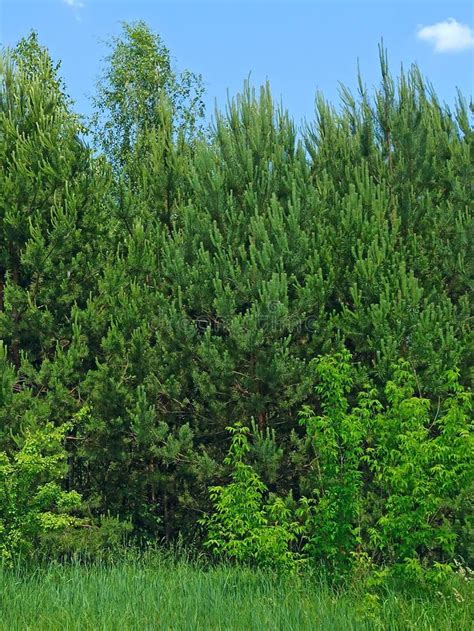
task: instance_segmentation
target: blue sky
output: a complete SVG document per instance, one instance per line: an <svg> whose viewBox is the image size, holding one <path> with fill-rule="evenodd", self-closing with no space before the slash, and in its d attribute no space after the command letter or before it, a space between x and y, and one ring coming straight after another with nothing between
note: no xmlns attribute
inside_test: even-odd
<svg viewBox="0 0 474 631"><path fill-rule="evenodd" d="M257 85L269 78L274 96L281 100L297 120L313 117L315 92L318 88L333 102L337 101L338 81L354 87L358 57L366 84L373 87L378 81L377 45L382 36L388 49L392 69L397 72L402 62L407 68L414 60L434 85L442 100L452 104L458 86L467 98L473 94L474 43L473 30L473 2L450 0L243 0L185 1L173 0L0 0L0 40L3 45L12 45L32 28L38 31L41 42L48 47L53 57L62 60L62 74L79 112L90 113L88 95L92 95L105 51L103 40L119 31L121 21L144 20L163 37L179 68L188 68L203 75L207 93L206 100L209 110L213 110L215 100L221 106L225 105L227 90L234 94L241 89L244 79L251 73L251 82Z"/></svg>

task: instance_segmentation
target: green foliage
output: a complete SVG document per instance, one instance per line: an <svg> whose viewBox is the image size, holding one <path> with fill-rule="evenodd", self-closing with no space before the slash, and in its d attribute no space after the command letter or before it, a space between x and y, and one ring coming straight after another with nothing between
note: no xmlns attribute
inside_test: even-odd
<svg viewBox="0 0 474 631"><path fill-rule="evenodd" d="M474 472L472 456L474 446L472 429L473 411L471 394L459 385L459 371L449 371L446 375L446 396L441 400L431 402L417 394L415 375L406 362L400 362L394 372L394 379L385 388L387 403L384 410L372 418L372 437L364 457L373 475L373 503L367 506L366 513L373 519L367 530L371 555L393 566L394 571L400 570L409 578L419 579L427 568L434 580L441 579L452 570L452 562L459 549L459 522L464 520L467 506L472 499Z"/></svg>
<svg viewBox="0 0 474 631"><path fill-rule="evenodd" d="M354 404L347 404L353 381L349 355L345 353L318 359L315 363L319 383L316 389L321 399L322 415L315 415L306 407L300 417L311 440L312 455L309 478L315 483L311 496L302 498L298 514L305 520L306 552L319 562L334 562L342 569L368 562L374 575L388 573L418 582L426 580L442 581L452 572L455 555L466 555L462 540L472 528L466 519L472 497L473 464L472 397L459 383L459 371L448 371L445 376L445 395L432 402L416 392L416 374L407 362L401 360L393 370L394 378L384 386L385 403L379 402L375 389L367 387L360 391Z"/></svg>
<svg viewBox="0 0 474 631"><path fill-rule="evenodd" d="M255 442L252 458L265 483L283 494L312 485L287 445L298 437L298 412L306 405L315 409L313 357L347 346L358 364L357 385L371 379L380 396L398 357L408 358L416 371L421 390L434 398L443 395L443 373L459 364L462 384L469 383L470 339L469 261L464 256L471 220L467 178L469 137L461 125L466 112L461 102L457 118L442 111L415 70L401 81L396 103L387 101L397 131L392 138L398 149L389 166L379 131L381 112L365 96L355 114L349 106L339 115L319 100L316 126L303 132L304 147L288 114L274 107L268 86L257 95L249 87L218 116L210 139L189 145L173 138L172 117L165 107L160 109L161 125L140 134L125 169L127 182L122 181L117 216L122 232L117 234L118 255L106 262L97 292L78 316L83 331L90 341L90 353L101 365L88 373L85 389L98 424L84 427L88 461L100 492L99 505L143 523L142 510L119 492L135 477L150 486L157 475L158 459L140 457L146 441L135 451L125 447L132 439L131 423L139 386L146 391L149 427L156 429L164 422L175 436L187 424L193 435L193 456L182 456L165 470L168 481L148 493L147 508L154 503L160 535L193 528L193 519L206 501L201 487L219 472L223 457L222 436L227 424L254 417L263 434L278 427L283 455L274 457L271 466L263 465ZM404 203L394 187L410 179L401 164L413 121L407 110L420 119L430 158L437 170L405 191ZM437 158L441 142L449 146L453 187L445 189L445 162ZM433 245L454 253L438 258ZM369 151L363 133L373 134ZM192 469L184 460L200 462Z"/></svg>
<svg viewBox="0 0 474 631"><path fill-rule="evenodd" d="M27 37L21 39L11 52L12 58L21 73L30 81L36 82L39 78L47 90L56 96L60 96L58 105L61 104L66 109L71 103L65 92L65 86L59 75L61 63L52 61L46 48L40 44L37 32L32 30Z"/></svg>
<svg viewBox="0 0 474 631"><path fill-rule="evenodd" d="M446 373L446 396L435 405L415 394L416 376L405 361L400 361L385 388L385 405L377 400L373 389L366 388L359 392L355 403L349 404L354 372L348 352L315 359L316 389L322 414L316 415L306 406L300 415L310 458L306 477L313 486L310 494L301 497L297 505L279 497L267 498L267 488L251 465L243 461L249 454L248 428L239 424L229 429L233 435L230 449L224 463L231 467L231 481L227 486L210 487L214 512L200 522L208 529L205 545L216 553L238 560L267 565L295 567L302 557L296 550L302 546L303 558L329 566L334 574L359 571L365 566L371 579L380 580L387 574L420 583L426 580L443 584L454 569L454 560L459 552L459 526L472 493L473 466L472 403L470 394L459 385L457 370Z"/></svg>
<svg viewBox="0 0 474 631"><path fill-rule="evenodd" d="M143 22L122 23L122 33L109 41L110 54L107 58L103 74L98 84L98 89L95 101L96 112L94 122L96 139L114 162L123 164L141 132L161 126L161 107L164 102L170 105L173 115L174 129L185 134L192 134L196 129L203 114L204 107L202 99L203 90L200 77L189 71L177 72L172 68L170 53L159 35L155 33Z"/></svg>
<svg viewBox="0 0 474 631"><path fill-rule="evenodd" d="M0 559L10 563L15 556L32 552L44 534L53 531L64 530L78 523L77 518L71 516L71 511L79 507L81 498L76 491L65 491L61 489L60 483L66 471L66 453L63 443L68 426L56 427L48 424L35 432L27 432L15 451L10 454L0 451Z"/></svg>
<svg viewBox="0 0 474 631"><path fill-rule="evenodd" d="M79 527L48 531L42 534L39 547L36 555L42 560L57 561L96 562L100 561L109 562L122 557L129 542L128 540L133 530L133 525L128 521L124 521L110 515L103 515L96 519L88 521L83 520Z"/></svg>
<svg viewBox="0 0 474 631"><path fill-rule="evenodd" d="M314 122L299 130L285 109L275 106L268 84L257 93L247 83L204 136L198 128L202 111L200 78L173 70L168 49L145 24L126 25L112 44L97 96L97 116L89 131L96 147L86 147L83 127L68 98L56 65L33 33L0 58L0 446L11 467L23 439L72 424L66 440L67 467L58 491L75 489L83 497L91 528L77 532L78 548L108 546L101 523L103 514L142 540L196 540L198 517L209 509L208 487L214 487L213 504L222 508L211 518L220 555L273 566L291 566L299 553L340 573L388 566L394 574L445 573L455 557L472 558L472 491L467 456L474 339L472 328L472 129L469 108L461 96L453 109L443 106L416 67L392 79L384 51L380 51L381 84L371 96L360 78L358 95L341 88L341 105L337 110L318 95ZM226 453L226 427L253 418L252 441L244 431L245 453Z"/></svg>
<svg viewBox="0 0 474 631"><path fill-rule="evenodd" d="M347 398L353 383L349 354L345 352L336 355L317 359L314 364L318 382L316 390L320 400L322 415L315 415L309 407L305 407L300 414L300 423L304 426L311 445L312 453L310 478L314 484L311 496L302 498L298 513L304 519L307 539L305 549L310 557L333 565L338 568L347 567L351 559L350 555L360 543L360 531L359 526L363 509L362 500L362 476L363 440L368 428L365 422L367 408L363 405L350 411Z"/></svg>
<svg viewBox="0 0 474 631"><path fill-rule="evenodd" d="M22 40L14 51L3 53L0 59L0 198L0 338L8 344L12 361L19 369L22 354L37 368L42 359L51 359L58 345L63 348L69 344L72 330L71 311L74 305L85 305L90 292L94 288L100 257L107 244L107 227L102 224L103 201L108 188L106 171L95 161L79 137L82 128L77 118L69 109L69 103L62 91L57 71L46 50L40 47L34 34L26 40Z"/></svg>
<svg viewBox="0 0 474 631"><path fill-rule="evenodd" d="M291 549L291 544L296 540L299 527L296 521L291 521L291 513L282 498L271 498L265 497L267 489L252 467L244 462L244 458L249 452L248 434L250 429L237 423L236 426L227 428L232 436L230 448L223 462L231 468L231 482L225 486L214 486L209 489L214 512L199 521L206 528L207 536L204 545L212 550L218 556L245 563L253 563L259 566L281 570L295 570L300 557Z"/></svg>

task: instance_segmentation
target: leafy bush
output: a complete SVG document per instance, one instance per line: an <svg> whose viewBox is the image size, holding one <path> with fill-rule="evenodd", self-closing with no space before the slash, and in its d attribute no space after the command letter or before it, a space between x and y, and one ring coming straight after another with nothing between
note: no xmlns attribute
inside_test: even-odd
<svg viewBox="0 0 474 631"><path fill-rule="evenodd" d="M360 391L351 405L354 372L348 351L334 355L318 358L314 363L321 414L317 415L307 406L299 414L310 450L307 477L313 484L311 495L300 498L296 507L283 498L268 497L268 489L249 463L243 462L249 453L249 429L238 424L232 429L232 443L225 463L231 467L231 483L209 489L215 512L201 521L208 530L206 545L215 552L239 560L280 567L294 567L305 558L316 564L327 564L337 573L360 572L363 566L370 576L382 578L388 573L418 582L426 580L441 581L452 572L461 539L458 526L472 489L472 398L460 385L458 371L446 373L446 397L433 402L416 393L416 375L403 360L394 369L394 378L385 385L385 404L376 399L376 391L368 387ZM303 556L297 551L302 546Z"/></svg>
<svg viewBox="0 0 474 631"><path fill-rule="evenodd" d="M318 562L336 561L338 565L350 566L365 559L374 567L385 568L392 574L414 579L441 578L451 571L456 554L463 552L458 524L463 521L467 503L472 495L473 464L472 397L459 383L459 371L448 371L445 376L446 397L431 401L416 391L416 375L408 362L401 360L394 369L394 377L384 386L385 403L379 402L375 390L367 387L358 393L356 403L350 405L348 399L353 381L349 353L319 358L315 363L319 383L316 390L320 398L323 415L315 415L306 407L300 417L310 438L314 456L311 465L314 490L310 498L302 498L299 513L305 520L306 552Z"/></svg>
<svg viewBox="0 0 474 631"><path fill-rule="evenodd" d="M363 454L363 441L365 430L362 409L350 409L347 397L353 383L349 360L350 356L347 352L317 359L314 363L316 376L319 382L315 388L320 400L322 415L315 415L307 405L300 414L300 423L304 427L313 452L310 477L314 485L311 497L301 497L298 514L305 520L306 539L305 550L310 557L340 567L346 565L350 559L350 554L360 542L359 523L362 510L362 479L361 462Z"/></svg>
<svg viewBox="0 0 474 631"><path fill-rule="evenodd" d="M250 429L240 424L227 428L232 436L231 444L224 463L231 468L231 482L225 486L215 486L210 488L210 497L215 511L200 521L207 531L207 536L204 545L219 556L240 562L257 564L262 567L291 570L296 568L301 557L291 549L291 544L295 542L300 529L282 498L266 498L268 489L251 466L243 461L249 450L248 436Z"/></svg>
<svg viewBox="0 0 474 631"><path fill-rule="evenodd" d="M81 499L76 491L63 491L60 485L66 470L66 453L63 443L67 426L54 427L51 423L33 432L28 431L14 454L0 453L0 558L8 562L17 554L28 554L37 546L43 535L51 531L60 531L79 523L79 520L71 515L71 511L79 507Z"/></svg>
<svg viewBox="0 0 474 631"><path fill-rule="evenodd" d="M123 557L126 550L131 547L128 538L134 528L129 521L120 520L117 516L106 515L82 523L80 528L69 528L43 533L38 551L38 556L43 559L54 560L87 562L108 561Z"/></svg>
<svg viewBox="0 0 474 631"><path fill-rule="evenodd" d="M459 551L460 534L457 524L463 519L467 504L472 497L474 473L472 457L474 445L472 430L472 394L459 385L459 371L446 372L445 379L446 396L433 401L423 397L417 391L416 376L406 361L399 361L393 380L388 382L385 391L387 402L371 419L371 434L364 457L373 477L365 493L365 512L369 518L366 547L375 558L392 566L394 572L401 572L406 576L418 579L427 568L434 579L450 571L455 556ZM379 407L378 401L374 400L371 408Z"/></svg>

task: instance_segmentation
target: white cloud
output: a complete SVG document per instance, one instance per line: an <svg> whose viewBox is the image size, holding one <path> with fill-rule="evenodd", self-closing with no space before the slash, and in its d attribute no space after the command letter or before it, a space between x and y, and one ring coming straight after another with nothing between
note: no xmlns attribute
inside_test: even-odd
<svg viewBox="0 0 474 631"><path fill-rule="evenodd" d="M63 0L63 3L75 9L79 9L84 7L84 3L80 0Z"/></svg>
<svg viewBox="0 0 474 631"><path fill-rule="evenodd" d="M472 29L467 25L459 22L453 18L448 18L447 20L427 26L422 26L418 28L417 35L419 39L433 43L435 52L453 52L465 50L474 47L474 34Z"/></svg>
<svg viewBox="0 0 474 631"><path fill-rule="evenodd" d="M81 17L79 13L81 9L83 9L85 5L83 1L81 0L62 0L63 3L70 7L73 11L74 16L76 20L76 21L80 22L82 21Z"/></svg>

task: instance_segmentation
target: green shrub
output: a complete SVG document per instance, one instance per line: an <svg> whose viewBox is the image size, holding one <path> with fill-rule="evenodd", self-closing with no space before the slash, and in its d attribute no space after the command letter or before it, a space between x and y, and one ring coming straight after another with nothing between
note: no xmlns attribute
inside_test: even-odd
<svg viewBox="0 0 474 631"><path fill-rule="evenodd" d="M201 524L207 529L207 536L204 545L220 557L246 563L254 563L261 567L290 570L295 569L301 557L290 548L296 540L300 528L282 498L267 498L268 489L251 466L243 461L249 450L248 436L250 429L238 423L233 427L226 428L232 435L231 445L224 463L231 468L231 482L225 486L215 486L210 488L210 496L215 512L202 519Z"/></svg>
<svg viewBox="0 0 474 631"><path fill-rule="evenodd" d="M41 429L27 432L20 445L14 453L8 455L4 452L0 452L0 558L10 563L14 556L21 554L25 555L34 550L43 535L49 532L64 530L80 522L70 512L79 507L81 498L76 491L63 491L60 484L66 470L66 453L63 443L67 426L55 427L50 423Z"/></svg>
<svg viewBox="0 0 474 631"><path fill-rule="evenodd" d="M231 467L231 483L210 488L214 512L200 522L208 529L205 545L216 553L243 562L252 561L262 566L295 567L305 560L329 566L335 576L351 572L355 575L365 574L376 580L388 574L418 583L425 581L441 582L452 573L461 540L458 525L470 495L473 474L472 457L472 398L459 383L457 370L446 373L446 396L433 402L416 393L416 375L403 360L394 369L394 379L386 383L384 404L377 399L375 390L367 387L355 395L352 391L354 370L349 352L318 358L314 363L317 382L316 388L321 414L317 415L307 406L300 413L300 422L306 433L305 439L310 448L307 477L312 484L312 493L300 498L297 506L284 497L272 496L253 467L243 460L249 455L249 429L237 423L232 429L232 441L225 463Z"/></svg>
<svg viewBox="0 0 474 631"><path fill-rule="evenodd" d="M365 512L369 518L365 546L375 558L391 566L394 573L399 573L417 580L423 576L437 580L451 571L454 558L459 551L460 534L457 526L472 495L473 466L472 395L459 384L459 371L448 371L445 376L446 398L432 401L417 392L416 376L406 361L400 361L394 375L385 388L386 405L371 418L371 436L366 449L365 459L373 476L365 492Z"/></svg>
<svg viewBox="0 0 474 631"><path fill-rule="evenodd" d="M130 547L128 538L134 529L130 521L124 521L115 516L105 515L96 519L87 521L77 528L68 528L57 531L50 531L42 535L38 552L39 557L50 560L71 560L84 562L109 561L123 557L125 551Z"/></svg>
<svg viewBox="0 0 474 631"><path fill-rule="evenodd" d="M374 568L415 580L442 579L451 572L462 538L458 525L463 519L466 506L472 496L473 465L472 396L459 383L459 371L448 371L445 376L445 396L432 401L417 392L416 374L406 361L401 360L394 369L394 378L384 386L385 403L379 401L374 390L368 387L359 392L355 403L350 405L348 399L352 385L350 355L346 353L320 358L314 363L319 382L316 388L323 414L318 416L305 407L300 417L310 438L313 451L310 478L314 480L314 490L309 498L303 497L298 513L305 521L306 552L317 562L336 562L339 567L368 562Z"/></svg>
<svg viewBox="0 0 474 631"><path fill-rule="evenodd" d="M317 359L314 363L315 371L318 382L316 389L319 398L322 415L315 415L307 405L300 414L300 422L304 427L312 447L311 478L314 483L312 496L301 498L298 513L305 521L305 550L310 557L340 567L347 565L350 560L350 554L360 542L359 522L362 509L362 481L361 461L363 454L364 427L362 409L349 409L347 396L352 386L352 373L349 361L350 355L346 352Z"/></svg>

